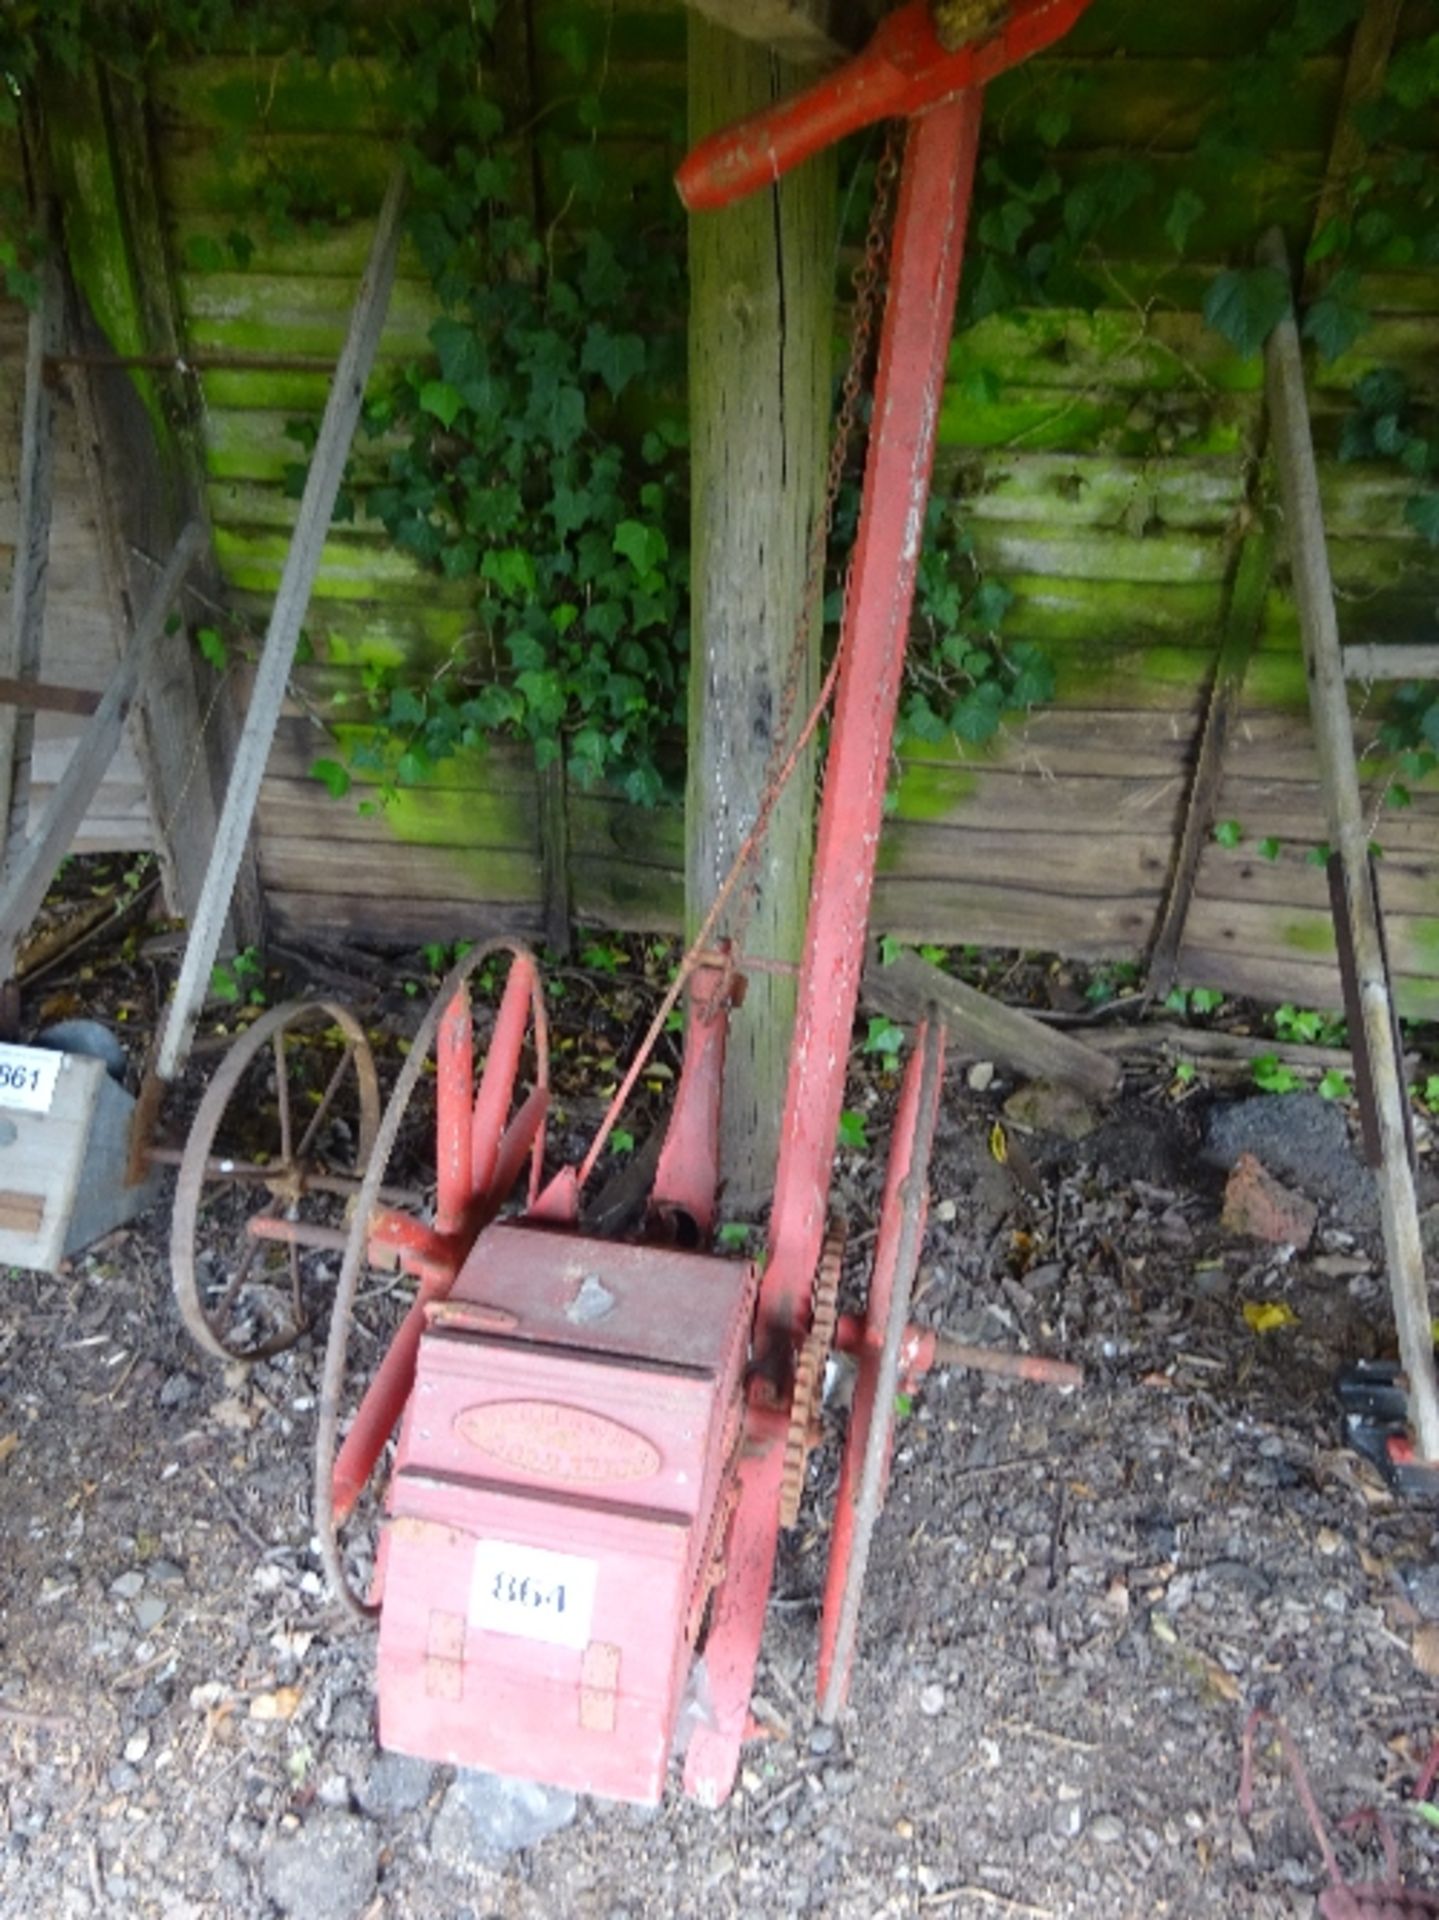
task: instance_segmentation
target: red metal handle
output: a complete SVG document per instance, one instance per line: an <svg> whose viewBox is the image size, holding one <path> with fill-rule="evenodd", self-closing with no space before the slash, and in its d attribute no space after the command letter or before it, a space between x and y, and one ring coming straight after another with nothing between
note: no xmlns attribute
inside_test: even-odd
<svg viewBox="0 0 1439 1920"><path fill-rule="evenodd" d="M691 212L722 207L766 185L846 135L885 117L909 117L958 93L981 86L1063 37L1085 11L1091 0L1019 0L995 34L949 53L936 36L928 0L912 0L883 21L863 52L801 94L704 140L687 156L675 178L680 197Z"/></svg>

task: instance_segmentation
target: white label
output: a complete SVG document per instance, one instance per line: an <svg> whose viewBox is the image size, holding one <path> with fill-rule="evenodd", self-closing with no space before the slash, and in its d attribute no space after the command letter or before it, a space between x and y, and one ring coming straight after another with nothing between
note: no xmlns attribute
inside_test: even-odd
<svg viewBox="0 0 1439 1920"><path fill-rule="evenodd" d="M481 1540L476 1549L472 1573L469 1612L470 1624L482 1629L582 1650L589 1642L598 1567L595 1560L497 1540Z"/></svg>
<svg viewBox="0 0 1439 1920"><path fill-rule="evenodd" d="M64 1054L52 1050L0 1043L0 1106L40 1113L49 1112Z"/></svg>

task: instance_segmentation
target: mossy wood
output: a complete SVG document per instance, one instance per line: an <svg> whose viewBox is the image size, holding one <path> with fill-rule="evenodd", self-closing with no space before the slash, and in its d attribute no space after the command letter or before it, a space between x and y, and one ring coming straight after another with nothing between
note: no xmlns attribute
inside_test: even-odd
<svg viewBox="0 0 1439 1920"><path fill-rule="evenodd" d="M986 574L1013 592L1000 639L1041 644L1055 668L1054 703L1011 716L986 746L911 746L898 761L876 900L877 925L915 939L1052 948L1098 958L1140 959L1155 939L1232 598L1233 560L1268 483L1254 484L1263 373L1205 325L1199 308L1218 268L1246 258L1261 219L1276 219L1297 251L1331 182L1351 42L1346 34L1303 63L1263 129L1263 155L1229 168L1198 149L1201 132L1282 9L1235 0L1177 9L1098 0L1065 46L992 89L989 151L1027 142L1056 97L1066 104L1051 156L1060 185L1096 180L1127 155L1147 168L1148 190L1091 245L1096 304L999 311L957 333L942 413L936 491ZM261 798L258 843L275 927L402 940L541 927L539 788L523 748L469 750L371 814L365 783L334 800L308 773L367 724L366 672L401 669L418 685L477 630L470 596L399 557L373 520L332 527L306 629L315 664L299 671ZM325 72L278 49L216 51L153 75L146 103L158 207L183 348L191 352L332 355L338 348L400 123L382 66L346 58ZM1238 845L1196 835L1192 899L1174 962L1179 981L1334 1005L1338 992L1322 873L1308 859L1324 837L1294 602L1282 563L1264 595L1214 787L1212 817L1237 829ZM1439 268L1395 257L1366 265L1353 294L1372 321L1347 353L1309 366L1309 399L1344 643L1372 645L1434 639L1436 555L1402 520L1409 479L1396 468L1338 458L1355 379L1389 365L1433 404ZM601 155L596 219L645 227L665 205L686 114L686 9L648 0L606 13L599 127L580 127L577 86L560 51L569 32L598 49L596 10L572 0L533 5L539 177L552 188L576 136ZM286 472L305 457L286 427L324 405L324 374L230 368L186 382L220 564L234 609L264 622L294 524ZM645 814L571 782L566 797L574 912L608 924L678 928L682 917L684 828L672 804ZM1381 862L1400 1006L1439 1012L1439 787L1420 781L1404 812L1382 804L1394 769L1374 750L1362 757L1363 797ZM97 122L76 111L70 126L70 251L112 347L137 350L146 332L101 202L79 190ZM436 302L414 249L403 247L380 371L424 353ZM864 206L855 204L839 248L815 220L805 244L836 289L830 339L842 347ZM51 600L84 581L86 563L60 512ZM136 383L154 417L175 412L178 375L152 375ZM1178 253L1165 225L1181 186L1203 202ZM1411 114L1390 146L1432 153L1439 127ZM1427 32L1427 1L1409 0L1398 17L1399 48ZM1354 688L1361 749L1373 743L1381 703ZM625 396L637 423L684 400L673 394ZM383 439L358 448L357 478L376 473L391 449ZM256 196L279 181L291 195L284 219L269 217ZM139 817L118 784L106 833ZM56 756L47 715L36 744L37 779ZM15 175L14 153L0 134L0 185ZM714 323L712 370L734 344ZM100 630L72 597L76 635ZM4 307L0 335L14 339L16 309ZM326 847L324 874L304 843Z"/></svg>

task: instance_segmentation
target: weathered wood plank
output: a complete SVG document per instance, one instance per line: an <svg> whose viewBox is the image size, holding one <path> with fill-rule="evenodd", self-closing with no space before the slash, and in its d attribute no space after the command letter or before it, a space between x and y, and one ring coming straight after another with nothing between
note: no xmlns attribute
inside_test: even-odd
<svg viewBox="0 0 1439 1920"><path fill-rule="evenodd" d="M50 795L28 838L11 840L0 884L0 978L13 975L16 952L81 824L120 741L131 702L153 668L155 652L174 601L203 544L203 528L192 522L184 531L137 626L125 656L78 743L63 776Z"/></svg>
<svg viewBox="0 0 1439 1920"><path fill-rule="evenodd" d="M182 1067L219 946L303 620L384 318L391 284L405 184L403 168L394 169L377 226L372 256L356 300L350 327L305 485L302 515L276 599L217 831L211 862L192 921L184 959L155 1059L155 1075L161 1081L173 1081Z"/></svg>
<svg viewBox="0 0 1439 1920"><path fill-rule="evenodd" d="M1026 893L1020 888L893 879L877 876L872 927L906 941L963 944L982 937L985 943L1042 952L1060 950L1076 958L1137 959L1150 944L1158 895L1140 899L1076 900L1052 891Z"/></svg>
<svg viewBox="0 0 1439 1920"><path fill-rule="evenodd" d="M1147 526L1186 532L1222 532L1245 497L1244 475L1233 457L1140 459L1107 454L992 451L981 459L963 450L948 449L936 463L935 492L959 527L981 522L1040 526L1052 532L1098 527L1140 535Z"/></svg>

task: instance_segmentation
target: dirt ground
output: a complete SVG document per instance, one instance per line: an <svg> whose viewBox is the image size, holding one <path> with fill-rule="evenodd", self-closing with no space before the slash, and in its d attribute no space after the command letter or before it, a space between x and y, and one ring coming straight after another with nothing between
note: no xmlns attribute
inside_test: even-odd
<svg viewBox="0 0 1439 1920"><path fill-rule="evenodd" d="M1316 1913L1324 1866L1272 1744L1261 1740L1255 1812L1236 1812L1242 1726L1254 1704L1284 1715L1330 1819L1375 1804L1393 1819L1412 1885L1439 1886L1439 1840L1405 1796L1439 1730L1439 1574L1433 1506L1397 1500L1341 1441L1332 1377L1342 1362L1384 1350L1389 1317L1372 1220L1325 1195L1354 1193L1352 1152L1310 1095L1227 1110L1220 1159L1253 1129L1258 1152L1319 1125L1301 1170L1321 1206L1321 1230L1307 1255L1226 1236L1218 1227L1223 1171L1206 1160L1204 1093L1179 1103L1164 1077L1140 1076L1101 1128L1076 1142L1015 1130L1003 1165L990 1142L1012 1080L974 1091L959 1067L946 1080L917 1316L962 1337L1081 1361L1087 1384L1069 1395L952 1372L927 1380L903 1419L870 1582L851 1709L836 1730L813 1720L815 1629L845 1409L839 1380L800 1524L783 1544L755 1703L773 1736L749 1748L734 1799L716 1814L671 1795L656 1812L572 1801L378 1755L372 1732L372 1642L327 1597L307 1518L318 1337L246 1373L209 1362L185 1338L170 1299L164 1205L54 1278L9 1273L0 1310L0 1912L9 1915L299 1916L311 1920L482 1920L495 1916L957 1916L1298 1916ZM894 1087L879 1074L854 1090L875 1148L840 1154L835 1198L850 1222L851 1288L864 1274ZM1347 1868L1378 1878L1378 1850L1344 1839ZM1244 1305L1287 1305L1286 1324L1256 1332Z"/></svg>

